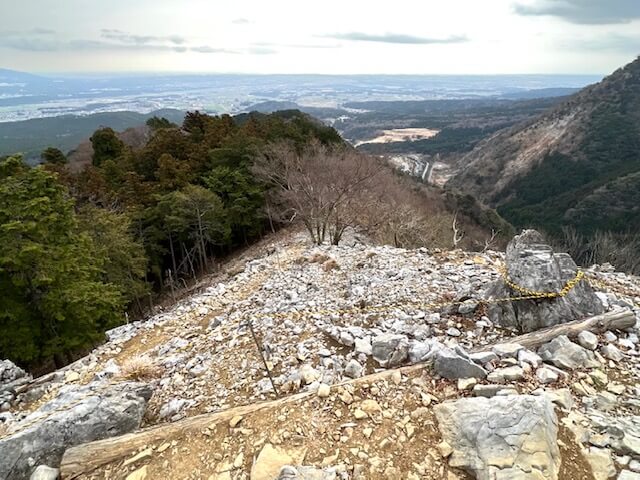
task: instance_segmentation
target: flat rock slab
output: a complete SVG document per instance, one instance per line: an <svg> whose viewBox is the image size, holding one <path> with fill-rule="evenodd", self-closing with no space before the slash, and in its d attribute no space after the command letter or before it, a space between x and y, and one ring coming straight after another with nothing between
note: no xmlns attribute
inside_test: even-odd
<svg viewBox="0 0 640 480"><path fill-rule="evenodd" d="M449 459L450 466L463 469L474 475L479 480L534 479L557 480L560 463L560 455L557 443L557 420L553 406L547 398L528 395L513 395L509 396L486 398L481 397L465 398L440 404L434 407L440 430L444 441L452 447L453 451Z"/></svg>

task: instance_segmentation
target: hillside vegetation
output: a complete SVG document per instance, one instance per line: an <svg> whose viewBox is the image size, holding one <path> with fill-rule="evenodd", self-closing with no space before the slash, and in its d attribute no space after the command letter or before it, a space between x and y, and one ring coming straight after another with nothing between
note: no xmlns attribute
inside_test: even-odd
<svg viewBox="0 0 640 480"><path fill-rule="evenodd" d="M338 243L349 228L378 242L403 247L413 246L486 248L511 235L510 225L470 199L421 186L396 174L381 161L362 155L346 144L335 130L296 110L267 115L255 113L233 117L188 113L180 126L157 116L147 122L147 140L135 148L126 144L111 127L95 130L81 160L51 147L42 152L42 166L30 167L18 156L0 158L0 285L4 293L0 303L0 356L34 367L63 365L102 339L103 331L125 321L125 315L140 316L161 292L172 296L195 278L218 270L218 259L288 224L303 225L314 244Z"/></svg>
<svg viewBox="0 0 640 480"><path fill-rule="evenodd" d="M496 209L515 226L535 226L558 236L569 226L585 237L591 237L598 231L611 232L623 236L640 229L637 200L640 195L640 185L637 181L640 170L640 58L598 83L586 88L560 105L534 120L510 129L504 130L484 141L462 159L460 173L449 182L449 186L469 192Z"/></svg>

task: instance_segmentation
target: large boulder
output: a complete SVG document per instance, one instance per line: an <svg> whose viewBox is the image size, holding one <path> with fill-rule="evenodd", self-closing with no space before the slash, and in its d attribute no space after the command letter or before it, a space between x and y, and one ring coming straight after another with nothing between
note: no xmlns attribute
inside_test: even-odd
<svg viewBox="0 0 640 480"><path fill-rule="evenodd" d="M514 289L502 279L491 285L485 295L487 299L527 296L526 291L543 292L559 292L577 275L578 267L567 253L555 253L549 245L545 244L542 235L534 230L525 230L510 242L506 251L506 260L507 274L509 281L525 290ZM493 322L506 327L515 327L524 332L530 332L547 327L602 313L605 309L589 284L584 280L579 282L563 297L522 300L511 302L490 303L488 314Z"/></svg>
<svg viewBox="0 0 640 480"><path fill-rule="evenodd" d="M126 382L103 389L103 384L92 384L79 388L64 390L54 399L48 402L19 422L10 427L9 436L0 440L0 480L16 480L28 478L35 465L44 464L54 466L59 465L62 455L68 447L126 433L139 428L146 409L146 405L152 393L151 388L146 384Z"/></svg>
<svg viewBox="0 0 640 480"><path fill-rule="evenodd" d="M449 466L463 469L474 475L479 480L536 479L557 480L560 463L560 455L557 443L557 420L553 406L547 398L528 395L514 395L488 398L478 397L465 398L440 404L434 407L440 431L444 441L453 449L449 459Z"/></svg>

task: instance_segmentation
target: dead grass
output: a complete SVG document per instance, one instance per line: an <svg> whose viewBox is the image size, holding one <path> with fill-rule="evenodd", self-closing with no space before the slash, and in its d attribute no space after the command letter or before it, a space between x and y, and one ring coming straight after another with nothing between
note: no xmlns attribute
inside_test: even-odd
<svg viewBox="0 0 640 480"><path fill-rule="evenodd" d="M144 380L146 381L161 377L162 369L154 364L150 357L144 355L130 358L122 364L120 376L125 379L137 381Z"/></svg>
<svg viewBox="0 0 640 480"><path fill-rule="evenodd" d="M335 259L328 259L323 265L323 271L328 272L335 269L340 269L339 265Z"/></svg>

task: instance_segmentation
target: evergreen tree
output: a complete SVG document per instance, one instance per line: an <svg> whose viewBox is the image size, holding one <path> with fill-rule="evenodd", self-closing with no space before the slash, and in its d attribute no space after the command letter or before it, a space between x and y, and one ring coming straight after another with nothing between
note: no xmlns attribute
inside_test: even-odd
<svg viewBox="0 0 640 480"><path fill-rule="evenodd" d="M55 175L40 167L29 168L16 156L0 162L0 283L2 290L0 316L0 357L7 357L20 362L43 361L54 357L59 365L67 362L74 351L91 346L102 337L102 331L118 324L122 307L122 297L114 286L101 280L102 259L97 255L91 238L78 228L73 205L66 189L56 179Z"/></svg>

